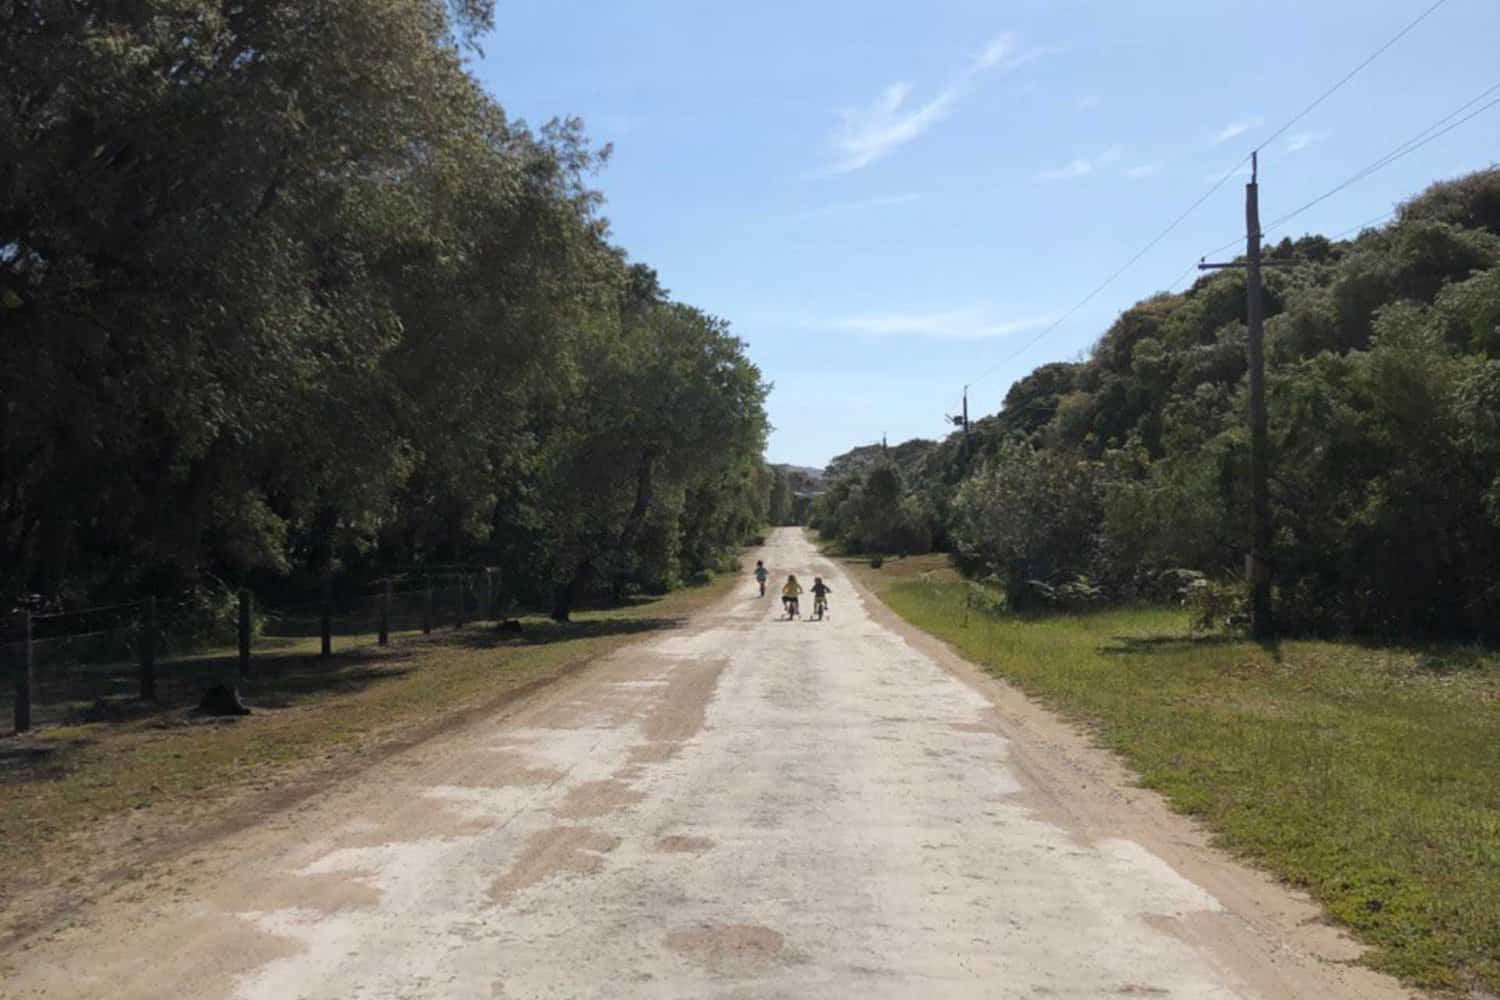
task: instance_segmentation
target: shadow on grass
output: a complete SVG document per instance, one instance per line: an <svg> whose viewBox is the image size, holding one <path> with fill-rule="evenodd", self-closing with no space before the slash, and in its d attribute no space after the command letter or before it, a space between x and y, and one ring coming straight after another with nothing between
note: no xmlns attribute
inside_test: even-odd
<svg viewBox="0 0 1500 1000"><path fill-rule="evenodd" d="M1117 635L1110 637L1110 643L1099 647L1099 652L1110 655L1162 655L1241 644L1246 641L1238 637L1218 635L1193 636L1175 635L1134 636L1129 635Z"/></svg>
<svg viewBox="0 0 1500 1000"><path fill-rule="evenodd" d="M35 744L14 741L0 742L0 786L43 780L56 780L66 776L72 757L93 744L93 740L81 739Z"/></svg>
<svg viewBox="0 0 1500 1000"><path fill-rule="evenodd" d="M1477 645L1464 645L1454 644L1429 647L1397 646L1386 646L1385 649L1395 649L1413 655L1415 668L1422 673L1438 676L1500 672L1500 650Z"/></svg>
<svg viewBox="0 0 1500 1000"><path fill-rule="evenodd" d="M139 666L133 662L78 664L37 664L33 700L33 723L38 727L92 724L129 725L177 717L196 706L205 690L221 682L237 687L245 701L253 707L280 708L312 697L353 693L379 681L398 677L413 669L408 662L416 650L361 646L324 658L306 651L272 650L252 655L250 677L239 677L237 654L221 652L163 660L156 667L156 700L141 700ZM13 718L14 692L7 690L0 697L0 718Z"/></svg>
<svg viewBox="0 0 1500 1000"><path fill-rule="evenodd" d="M1281 642L1276 638L1253 640L1238 635L1208 634L1204 635L1161 635L1141 636L1119 635L1112 636L1110 644L1099 646L1099 653L1118 656L1124 655L1141 656L1178 654L1241 645L1257 645L1273 662L1282 663Z"/></svg>
<svg viewBox="0 0 1500 1000"><path fill-rule="evenodd" d="M131 661L79 664L41 662L36 666L32 721L37 728L97 724L114 726L172 724L197 705L205 690L222 682L236 687L251 708L279 709L320 697L347 695L420 669L417 659L423 651L446 647L473 650L498 650L615 636L640 635L680 628L681 620L660 616L586 618L565 624L539 618L526 618L519 633L507 631L494 622L472 622L462 629L442 628L428 636L417 634L393 635L393 646L378 647L364 634L359 645L339 650L340 636L335 635L335 655L325 659L304 645L298 650L270 649L253 653L250 677L239 677L237 653L220 650L195 656L172 657L157 664L155 701L139 699L139 666ZM13 690L6 684L0 690L0 721L13 718Z"/></svg>

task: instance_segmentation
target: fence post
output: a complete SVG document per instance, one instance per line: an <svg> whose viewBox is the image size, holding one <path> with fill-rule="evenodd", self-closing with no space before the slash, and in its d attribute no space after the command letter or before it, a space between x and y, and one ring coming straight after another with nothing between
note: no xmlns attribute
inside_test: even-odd
<svg viewBox="0 0 1500 1000"><path fill-rule="evenodd" d="M141 634L139 693L140 699L146 701L155 701L157 696L156 687L156 650L158 626L157 601L153 595L145 600L143 629Z"/></svg>
<svg viewBox="0 0 1500 1000"><path fill-rule="evenodd" d="M455 627L460 629L464 627L465 623L465 611L466 579L464 575L460 573L456 576L457 584L457 601L456 622Z"/></svg>
<svg viewBox="0 0 1500 1000"><path fill-rule="evenodd" d="M14 728L18 734L31 728L34 655L32 618L30 610L22 613L22 642L20 652L15 664L15 691Z"/></svg>
<svg viewBox="0 0 1500 1000"><path fill-rule="evenodd" d="M332 620L331 579L329 575L325 573L321 582L320 629L321 645L320 654L323 659L330 658L332 654Z"/></svg>
<svg viewBox="0 0 1500 1000"><path fill-rule="evenodd" d="M389 627L392 598L392 580L388 577L384 582L384 587L380 607L378 645L386 647L389 643Z"/></svg>
<svg viewBox="0 0 1500 1000"><path fill-rule="evenodd" d="M239 658L239 677L248 679L250 672L252 613L252 595L248 589L242 588L239 592L239 611L238 634Z"/></svg>
<svg viewBox="0 0 1500 1000"><path fill-rule="evenodd" d="M422 628L423 634L430 634L433 626L433 608L434 602L432 582L430 576L424 576L424 602Z"/></svg>

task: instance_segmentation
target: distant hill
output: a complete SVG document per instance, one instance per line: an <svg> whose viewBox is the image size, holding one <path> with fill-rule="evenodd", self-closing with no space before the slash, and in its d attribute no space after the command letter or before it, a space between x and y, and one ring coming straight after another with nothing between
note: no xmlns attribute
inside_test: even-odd
<svg viewBox="0 0 1500 1000"><path fill-rule="evenodd" d="M782 470L789 476L799 477L810 483L821 483L825 476L825 470L821 468L798 466L787 464L774 464L770 467L774 470Z"/></svg>
<svg viewBox="0 0 1500 1000"><path fill-rule="evenodd" d="M872 464L884 453L891 459L904 474L910 474L938 444L931 439L915 438L893 446L878 443L856 447L831 459L824 473L826 479L837 479L863 469Z"/></svg>

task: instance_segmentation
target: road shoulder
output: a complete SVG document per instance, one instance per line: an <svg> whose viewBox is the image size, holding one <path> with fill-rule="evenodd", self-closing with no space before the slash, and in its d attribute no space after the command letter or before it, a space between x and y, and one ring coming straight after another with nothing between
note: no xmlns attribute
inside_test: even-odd
<svg viewBox="0 0 1500 1000"><path fill-rule="evenodd" d="M1183 939L1268 996L1328 998L1332 1000L1394 1000L1425 995L1357 963L1365 948L1342 930L1328 923L1321 908L1308 897L1214 847L1201 825L1173 811L1158 793L1141 787L1135 774L1113 753L1096 745L1085 730L1026 697L1020 690L960 656L946 642L906 622L878 597L879 571L854 560L833 560L844 570L872 618L986 698L992 707L994 730L1007 740L1024 788L1023 800L1039 817L1064 829L1082 842L1092 844L1106 837L1133 841L1220 901L1222 912L1157 923L1159 928Z"/></svg>
<svg viewBox="0 0 1500 1000"><path fill-rule="evenodd" d="M182 713L126 724L103 723L57 728L0 744L10 751L3 781L7 794L0 878L0 972L34 941L78 924L94 904L181 883L184 858L300 808L402 754L513 712L627 645L659 635L722 600L734 581L723 579L627 609L583 616L572 634L534 643L519 642L481 626L345 657L347 669L381 675L354 690L319 695L231 722L190 724Z"/></svg>

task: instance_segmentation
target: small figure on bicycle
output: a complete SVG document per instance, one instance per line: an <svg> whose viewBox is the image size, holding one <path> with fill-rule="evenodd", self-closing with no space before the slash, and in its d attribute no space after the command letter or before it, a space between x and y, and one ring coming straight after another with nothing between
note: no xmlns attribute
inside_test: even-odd
<svg viewBox="0 0 1500 1000"><path fill-rule="evenodd" d="M754 572L754 576L758 583L760 596L765 596L766 588L766 584L769 574L762 561L758 559L756 565Z"/></svg>
<svg viewBox="0 0 1500 1000"><path fill-rule="evenodd" d="M827 596L832 590L822 581L821 577L815 577L811 590L814 596L814 617L821 621L827 609Z"/></svg>
<svg viewBox="0 0 1500 1000"><path fill-rule="evenodd" d="M788 621L799 616L799 597L803 589L797 581L794 574L789 574L782 591L782 598L787 614Z"/></svg>

